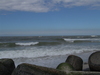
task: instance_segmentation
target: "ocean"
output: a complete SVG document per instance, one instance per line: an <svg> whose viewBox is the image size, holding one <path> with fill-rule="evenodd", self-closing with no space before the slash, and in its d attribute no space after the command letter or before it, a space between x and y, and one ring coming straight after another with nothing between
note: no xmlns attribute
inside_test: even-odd
<svg viewBox="0 0 100 75"><path fill-rule="evenodd" d="M24 62L31 63L39 65L46 66L47 66L47 68L49 63L49 67L55 67L54 66L55 64L57 65L59 62L56 64L56 63L53 65L53 62L58 61L56 60L60 61L63 58L56 58L59 56L64 56L72 54L80 54L89 52L100 51L100 36L98 35L90 35L80 36L76 35L78 36L1 36L0 39L0 58L13 58L17 65L20 63ZM64 58L63 60L65 60ZM50 64L51 62L51 66ZM56 59L53 59L54 58Z"/></svg>

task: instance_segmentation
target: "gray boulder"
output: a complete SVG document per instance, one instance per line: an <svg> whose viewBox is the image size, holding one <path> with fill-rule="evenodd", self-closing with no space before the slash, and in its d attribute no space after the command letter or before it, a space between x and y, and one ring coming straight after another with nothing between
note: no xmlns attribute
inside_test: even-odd
<svg viewBox="0 0 100 75"><path fill-rule="evenodd" d="M16 69L13 71L12 75L66 75L66 73L62 71L60 71L56 69L44 67L30 64L25 63L21 63L23 64L18 65Z"/></svg>
<svg viewBox="0 0 100 75"><path fill-rule="evenodd" d="M11 74L15 68L15 65L13 60L11 59L6 58L4 59L0 59L0 64L4 66L4 67L0 66L0 68L4 70L3 68L5 67L6 69L5 68L5 73L6 71L10 73L6 75L11 75ZM0 73L0 75L1 75L1 74Z"/></svg>
<svg viewBox="0 0 100 75"><path fill-rule="evenodd" d="M66 72L55 69L45 67L34 65L24 63L19 65L18 65L16 69L13 71L12 75L100 75L100 72L89 72L85 71L87 72L83 71L70 71ZM4 75L5 74L0 74L0 75ZM6 75L8 75L7 73Z"/></svg>
<svg viewBox="0 0 100 75"><path fill-rule="evenodd" d="M92 53L89 57L88 61L89 67L91 71L100 71L100 51L99 51Z"/></svg>
<svg viewBox="0 0 100 75"><path fill-rule="evenodd" d="M83 65L83 61L80 57L73 55L69 55L66 61L65 62L69 63L73 66L76 71L82 71Z"/></svg>

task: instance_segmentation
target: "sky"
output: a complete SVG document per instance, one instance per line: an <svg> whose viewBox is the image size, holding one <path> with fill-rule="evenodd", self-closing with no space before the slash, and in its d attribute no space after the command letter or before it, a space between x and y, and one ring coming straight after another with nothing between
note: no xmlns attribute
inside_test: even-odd
<svg viewBox="0 0 100 75"><path fill-rule="evenodd" d="M100 35L100 0L0 0L0 36L32 36L55 35L55 36L58 35Z"/></svg>

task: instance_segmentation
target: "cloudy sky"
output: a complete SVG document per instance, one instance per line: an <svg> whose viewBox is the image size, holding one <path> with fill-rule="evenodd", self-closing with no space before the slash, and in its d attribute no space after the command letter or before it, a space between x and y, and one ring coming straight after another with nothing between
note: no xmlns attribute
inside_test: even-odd
<svg viewBox="0 0 100 75"><path fill-rule="evenodd" d="M100 0L0 0L0 36L9 36L32 35L100 35Z"/></svg>

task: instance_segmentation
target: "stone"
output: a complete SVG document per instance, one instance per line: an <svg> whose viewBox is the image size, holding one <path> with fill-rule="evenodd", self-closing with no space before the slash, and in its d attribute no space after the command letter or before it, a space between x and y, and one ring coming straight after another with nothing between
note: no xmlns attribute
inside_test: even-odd
<svg viewBox="0 0 100 75"><path fill-rule="evenodd" d="M88 61L89 67L91 71L100 71L100 51L99 51L92 53L89 57Z"/></svg>
<svg viewBox="0 0 100 75"><path fill-rule="evenodd" d="M31 64L23 63L19 65L18 65L16 69L13 71L12 75L100 75L100 72L94 72L88 71L90 72L86 71L70 71L66 72L55 69L44 67ZM5 74L0 74L0 75L4 75ZM8 75L7 73L6 75Z"/></svg>
<svg viewBox="0 0 100 75"><path fill-rule="evenodd" d="M11 75L11 74L5 66L1 63L0 64L0 75Z"/></svg>
<svg viewBox="0 0 100 75"><path fill-rule="evenodd" d="M12 75L66 75L66 73L62 71L60 71L56 69L44 67L31 64L23 63L21 65L20 63L14 71L13 71Z"/></svg>
<svg viewBox="0 0 100 75"><path fill-rule="evenodd" d="M56 69L66 72L70 71L74 71L75 70L72 65L71 65L68 63L62 63L58 65Z"/></svg>
<svg viewBox="0 0 100 75"><path fill-rule="evenodd" d="M69 55L65 62L69 63L73 66L76 71L82 71L83 65L83 61L80 57L73 55Z"/></svg>
<svg viewBox="0 0 100 75"><path fill-rule="evenodd" d="M11 74L15 68L15 65L13 60L8 58L3 58L5 59L0 59L0 63L5 67L6 67L7 71L9 71L10 75L11 75ZM1 75L1 74L0 73L0 75Z"/></svg>

